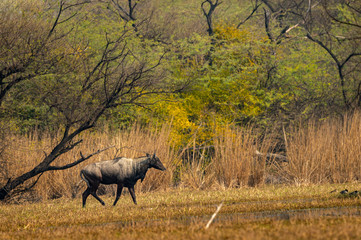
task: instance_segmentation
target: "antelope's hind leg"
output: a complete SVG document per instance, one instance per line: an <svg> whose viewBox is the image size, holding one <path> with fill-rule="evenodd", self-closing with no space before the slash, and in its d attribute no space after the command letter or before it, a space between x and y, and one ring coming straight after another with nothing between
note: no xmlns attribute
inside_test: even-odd
<svg viewBox="0 0 361 240"><path fill-rule="evenodd" d="M100 183L98 182L94 183L94 184L90 190L90 194L96 198L103 206L105 205L104 201L101 199L100 198L96 193L96 192L98 188Z"/></svg>
<svg viewBox="0 0 361 240"><path fill-rule="evenodd" d="M116 198L113 204L114 207L118 201L120 197L122 192L123 186L122 184L118 184L117 187L117 191Z"/></svg>
<svg viewBox="0 0 361 240"><path fill-rule="evenodd" d="M82 197L83 208L85 208L87 198L90 194L90 189L88 186L87 189L83 192Z"/></svg>

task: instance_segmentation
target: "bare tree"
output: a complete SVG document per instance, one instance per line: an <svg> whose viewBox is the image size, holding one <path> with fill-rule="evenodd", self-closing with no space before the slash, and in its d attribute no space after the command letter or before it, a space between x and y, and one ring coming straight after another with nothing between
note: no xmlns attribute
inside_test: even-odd
<svg viewBox="0 0 361 240"><path fill-rule="evenodd" d="M265 6L263 9L265 30L270 41L279 44L285 39L290 38L289 34L292 30L305 25L310 13L313 6L312 1L306 0L297 1L277 0L261 0Z"/></svg>
<svg viewBox="0 0 361 240"><path fill-rule="evenodd" d="M361 81L360 77L361 67L361 4L357 1L344 1L346 0L327 1L321 0L320 13L316 16L311 15L306 25L307 34L307 38L314 42L325 50L335 64L338 74L344 104L347 110L352 110L361 107Z"/></svg>
<svg viewBox="0 0 361 240"><path fill-rule="evenodd" d="M300 29L297 37L305 37L321 47L330 58L336 68L340 85L340 91L343 103L346 110L351 110L361 107L361 79L359 78L361 69L361 27L360 23L361 19L361 5L359 1L337 0L332 1L322 0L303 0L299 1L273 0L262 0L265 6L263 9L264 13L265 29L270 41L279 44L285 39L290 38L289 34L292 29Z"/></svg>
<svg viewBox="0 0 361 240"><path fill-rule="evenodd" d="M218 0L212 1L214 0L206 0L202 2L201 6L203 13L206 18L208 28L207 30L208 34L211 38L211 46L206 56L205 57L208 61L210 66L212 66L213 61L212 56L212 52L214 52L214 46L216 42L214 36L213 38L214 33L213 26L213 14L215 10L222 2ZM208 3L209 7L207 10L206 6Z"/></svg>
<svg viewBox="0 0 361 240"><path fill-rule="evenodd" d="M153 71L160 63L160 61L151 67L146 62L142 62L132 59L131 53L124 42L122 37L115 40L108 39L100 60L94 63L87 63L87 72L82 75L81 86L76 92L66 92L67 86L63 84L55 86L44 96L44 101L62 116L64 128L62 137L53 149L43 159L35 168L14 179L10 179L0 190L0 199L4 199L12 190L27 180L47 171L68 169L84 161L100 151L81 158L74 162L61 166L53 165L53 162L61 155L70 151L83 141L76 137L84 131L94 127L98 119L104 114L107 109L113 108L122 105L131 104L142 105L143 103L139 101L142 96L162 92L162 90L156 90L156 79L154 79ZM59 75L56 82L59 83L69 76Z"/></svg>
<svg viewBox="0 0 361 240"><path fill-rule="evenodd" d="M49 25L46 19L42 18L40 8L44 7L40 2L30 1L19 1L18 4L28 11L19 11L18 7L13 3L9 1L4 2L1 6L2 10L0 16L0 54L0 106L8 92L16 85L23 81L31 79L37 76L49 73L54 65L58 64L68 53L59 50L59 46L63 46L63 41L68 32L57 31L60 24L63 24L76 15L77 10L88 1L80 1L69 3L64 0L60 0L57 11L54 13L50 7L45 14L55 15Z"/></svg>
<svg viewBox="0 0 361 240"><path fill-rule="evenodd" d="M146 57L139 56L129 47L127 42L131 33L124 28L123 31L114 35L104 34L104 46L100 49L88 50L81 53L67 55L62 63L53 65L54 70L49 81L44 84L35 84L34 91L38 91L43 103L58 116L59 126L62 131L62 135L50 152L46 153L40 163L31 170L19 176L9 178L6 184L0 188L0 200L4 199L15 189L27 181L48 171L61 170L72 167L86 160L105 149L84 156L82 155L78 160L61 166L54 164L59 157L77 147L82 141L79 134L94 127L101 116L109 109L130 104L143 106L147 103L142 102L142 97L152 94L161 94L166 92L166 86L161 85L161 72L156 71L160 65L164 55L160 56L157 61L150 64Z"/></svg>
<svg viewBox="0 0 361 240"><path fill-rule="evenodd" d="M212 18L213 18L213 14L215 10L222 2L218 0L212 1L214 0L207 0L202 2L201 6L203 13L206 18L207 23L208 27L207 31L209 35L210 36L212 36L214 34ZM209 6L209 8L207 10L206 5L207 3Z"/></svg>

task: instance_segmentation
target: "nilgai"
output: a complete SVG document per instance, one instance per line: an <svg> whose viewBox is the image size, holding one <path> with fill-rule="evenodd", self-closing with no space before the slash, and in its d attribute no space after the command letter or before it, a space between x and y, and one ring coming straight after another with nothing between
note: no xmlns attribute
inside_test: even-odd
<svg viewBox="0 0 361 240"><path fill-rule="evenodd" d="M82 179L86 182L87 188L82 195L83 207L85 207L87 198L90 194L96 198L102 205L105 205L104 201L97 196L96 192L100 184L117 184L117 192L115 200L113 204L115 206L120 197L123 187L127 187L129 191L134 203L137 204L134 188L134 186L140 178L142 182L149 168L155 168L164 171L166 168L155 154L152 155L148 154L146 156L134 159L131 159L122 157L111 160L99 162L88 165L81 170L80 175Z"/></svg>

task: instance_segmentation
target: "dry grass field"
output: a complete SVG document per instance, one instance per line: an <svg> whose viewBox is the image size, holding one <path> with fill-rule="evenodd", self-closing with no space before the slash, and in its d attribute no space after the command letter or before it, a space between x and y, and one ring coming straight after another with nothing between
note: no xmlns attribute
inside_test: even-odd
<svg viewBox="0 0 361 240"><path fill-rule="evenodd" d="M266 186L254 188L245 188L221 190L194 190L180 189L141 193L138 194L138 205L133 204L129 195L125 193L115 207L111 206L114 196L108 195L102 196L107 205L102 207L95 199L90 197L86 208L81 208L81 198L48 200L37 203L13 204L0 204L0 239L357 239L361 238L360 197L353 197L343 196L338 192L345 188L352 190L361 188L360 184L329 184L327 185L292 186ZM220 203L224 203L222 207L208 229L204 228Z"/></svg>

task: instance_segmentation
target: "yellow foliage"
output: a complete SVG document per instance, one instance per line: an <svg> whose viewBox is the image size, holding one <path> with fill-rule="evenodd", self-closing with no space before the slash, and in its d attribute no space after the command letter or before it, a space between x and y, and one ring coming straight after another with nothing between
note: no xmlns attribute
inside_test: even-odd
<svg viewBox="0 0 361 240"><path fill-rule="evenodd" d="M231 41L246 42L250 40L252 35L248 30L242 29L237 28L234 24L232 25L223 24L219 24L218 26L217 24L214 30L216 38L220 39L221 40Z"/></svg>
<svg viewBox="0 0 361 240"><path fill-rule="evenodd" d="M195 126L193 122L189 121L186 109L185 108L181 101L174 99L174 97L170 97L172 98L167 101L162 101L157 104L154 109L156 113L159 117L165 121L171 122L172 128L170 135L171 143L177 146L181 146L184 142L186 133L192 132Z"/></svg>

